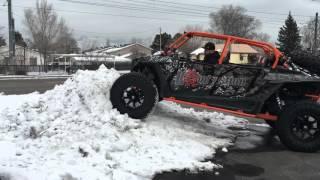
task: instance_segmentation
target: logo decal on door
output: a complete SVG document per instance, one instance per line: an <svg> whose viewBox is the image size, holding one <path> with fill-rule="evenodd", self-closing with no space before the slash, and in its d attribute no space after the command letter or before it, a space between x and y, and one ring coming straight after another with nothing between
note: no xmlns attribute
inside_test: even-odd
<svg viewBox="0 0 320 180"><path fill-rule="evenodd" d="M188 69L183 76L183 83L185 87L190 88L196 88L198 85L199 80L200 76L198 72L194 69Z"/></svg>

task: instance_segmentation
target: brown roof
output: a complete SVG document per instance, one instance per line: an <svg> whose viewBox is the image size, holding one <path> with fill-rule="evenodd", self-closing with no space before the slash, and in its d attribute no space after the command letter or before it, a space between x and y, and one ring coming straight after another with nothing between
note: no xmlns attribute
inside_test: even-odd
<svg viewBox="0 0 320 180"><path fill-rule="evenodd" d="M231 52L233 53L237 53L252 54L256 54L259 52L257 51L250 46L246 44L232 44L231 47ZM224 44L216 44L216 50L218 51L222 51L222 50L224 46Z"/></svg>

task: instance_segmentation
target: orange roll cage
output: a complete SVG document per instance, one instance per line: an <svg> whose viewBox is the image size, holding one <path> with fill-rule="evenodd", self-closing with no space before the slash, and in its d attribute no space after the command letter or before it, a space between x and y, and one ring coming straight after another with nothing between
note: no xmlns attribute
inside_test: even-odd
<svg viewBox="0 0 320 180"><path fill-rule="evenodd" d="M262 48L262 49L270 54L274 54L275 58L275 60L272 66L272 70L276 68L279 62L280 58L280 57L284 55L275 47L271 44L264 42L247 39L229 35L225 35L212 33L202 32L189 32L185 33L169 46L169 49L174 50L178 49L179 48L185 44L188 40L194 37L199 37L217 39L226 41L225 42L225 44L219 60L219 64L222 64L228 52L227 51L228 48L231 44L233 42L241 43L250 45Z"/></svg>

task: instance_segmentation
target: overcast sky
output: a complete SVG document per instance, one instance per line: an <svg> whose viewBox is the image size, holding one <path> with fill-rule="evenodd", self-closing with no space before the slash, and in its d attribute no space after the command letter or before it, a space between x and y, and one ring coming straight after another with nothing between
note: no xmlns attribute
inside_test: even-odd
<svg viewBox="0 0 320 180"><path fill-rule="evenodd" d="M176 0L172 1L166 0L94 0L90 1L80 0L75 1L104 3L106 4L97 6L72 3L58 0L47 0L52 3L60 16L65 18L77 37L86 36L92 39L131 39L132 37L147 38L152 38L159 30L159 26L164 31L173 34L188 24L200 25L207 29L209 19L207 15L209 12L216 11L222 6L228 4L239 5L244 7L248 10L248 14L260 19L263 25L260 31L267 33L272 36L272 41L276 40L279 28L283 23L289 11L291 11L299 25L301 26L320 10L320 2L309 0L214 0ZM25 7L34 7L36 0L13 0L13 5L14 17L16 20L16 29L20 31L24 34L24 29L22 24L23 16L23 11ZM7 26L7 6L0 6L0 26ZM0 0L1 5L6 4L6 0ZM134 6L140 5L141 8L133 10ZM179 2L185 4L184 6L178 6ZM1 33L7 33L6 29Z"/></svg>

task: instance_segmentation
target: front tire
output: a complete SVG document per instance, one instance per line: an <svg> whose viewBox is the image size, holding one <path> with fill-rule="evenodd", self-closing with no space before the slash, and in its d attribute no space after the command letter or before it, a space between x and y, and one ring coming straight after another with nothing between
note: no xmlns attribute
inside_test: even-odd
<svg viewBox="0 0 320 180"><path fill-rule="evenodd" d="M276 122L274 121L269 120L265 120L266 124L268 124L271 128L276 129Z"/></svg>
<svg viewBox="0 0 320 180"><path fill-rule="evenodd" d="M158 101L158 92L156 87L152 81L148 80L143 74L134 72L128 74L122 75L120 78L116 80L111 89L110 95L110 99L114 108L115 108L122 114L128 114L130 118L138 119L142 119L148 116L152 111L154 107Z"/></svg>
<svg viewBox="0 0 320 180"><path fill-rule="evenodd" d="M299 102L290 106L284 110L280 117L280 118L277 122L276 126L279 137L282 143L287 147L292 150L302 152L317 152L320 148L320 105L314 102L304 101L303 102Z"/></svg>

